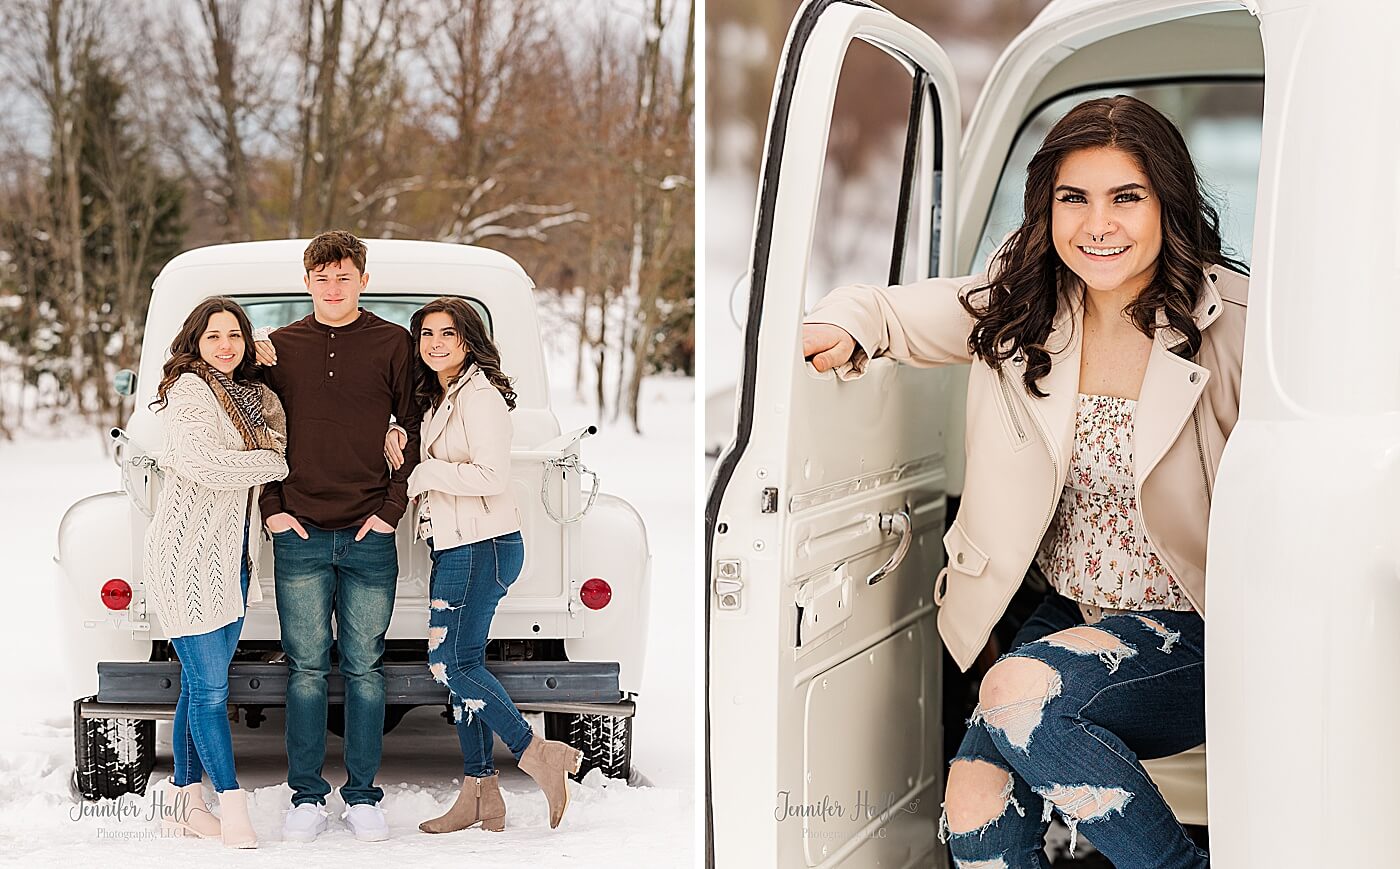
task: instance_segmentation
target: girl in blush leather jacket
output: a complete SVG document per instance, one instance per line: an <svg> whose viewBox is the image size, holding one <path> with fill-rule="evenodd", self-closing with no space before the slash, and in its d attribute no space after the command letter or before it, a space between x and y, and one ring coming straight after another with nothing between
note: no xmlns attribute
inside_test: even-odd
<svg viewBox="0 0 1400 869"><path fill-rule="evenodd" d="M803 326L803 352L817 370L858 378L871 356L884 355L916 365L969 363L966 482L957 518L945 539L949 565L936 581L940 634L964 671L974 663L1029 567L1043 570L1053 589L981 683L978 706L948 772L941 833L958 864L1045 868L1044 836L1056 811L1071 829L1071 851L1080 832L1119 867L1205 867L1209 858L1187 835L1140 763L1204 743L1204 594L1206 534L1215 467L1237 417L1247 291L1243 268L1222 251L1218 216L1205 197L1185 142L1171 121L1138 99L1120 96L1081 103L1054 126L1029 164L1023 224L1004 242L983 276L932 279L898 287L851 286L837 289L813 309Z"/></svg>
<svg viewBox="0 0 1400 869"><path fill-rule="evenodd" d="M567 775L579 769L583 753L565 743L538 738L483 661L489 630L498 604L521 573L525 551L518 511L509 493L512 428L509 417L516 397L480 316L465 299L442 296L413 314L410 330L418 342L417 395L423 408L421 460L408 480L408 496L417 498L417 536L427 541L432 555L428 641L430 673L450 690L463 757L464 776L461 792L446 813L419 825L425 833L445 833L479 824L488 831L504 830L505 809L492 756L493 734L499 734L518 762L544 791L550 810L550 827L558 826L568 802Z"/></svg>

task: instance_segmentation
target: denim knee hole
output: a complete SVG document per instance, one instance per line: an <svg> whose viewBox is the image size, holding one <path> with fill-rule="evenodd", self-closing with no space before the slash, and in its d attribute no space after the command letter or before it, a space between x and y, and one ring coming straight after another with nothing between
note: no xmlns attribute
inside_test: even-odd
<svg viewBox="0 0 1400 869"><path fill-rule="evenodd" d="M1063 684L1059 673L1047 663L1033 657L1013 655L999 661L984 679L979 704L968 723L972 726L983 724L991 730L999 731L1014 748L1028 753L1034 729L1041 723L1045 706L1062 692ZM990 699L1004 699L997 677L1006 675L1007 668L1021 667L1020 661L1032 662L1045 672L1039 675L1043 682L1041 687L1010 692L1011 698L1005 702L988 704Z"/></svg>
<svg viewBox="0 0 1400 869"><path fill-rule="evenodd" d="M1048 821L1053 810L1058 810L1070 831L1070 855L1074 854L1077 841L1077 830L1080 823L1101 820L1115 811L1121 816L1134 795L1125 789L1114 787L1100 787L1084 784L1069 786L1058 784L1051 784L1044 787L1034 787L1033 791L1045 799L1042 821Z"/></svg>
<svg viewBox="0 0 1400 869"><path fill-rule="evenodd" d="M1137 650L1118 637L1100 628L1083 625L1055 633L1038 641L1050 646L1066 650L1082 655L1095 655L1106 665L1110 674L1117 672L1122 661L1137 654Z"/></svg>

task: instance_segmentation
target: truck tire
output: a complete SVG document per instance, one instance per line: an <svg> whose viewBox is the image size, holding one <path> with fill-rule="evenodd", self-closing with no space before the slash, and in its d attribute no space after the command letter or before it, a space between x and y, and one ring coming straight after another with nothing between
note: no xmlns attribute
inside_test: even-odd
<svg viewBox="0 0 1400 869"><path fill-rule="evenodd" d="M129 793L144 794L155 763L155 721L119 718L82 718L80 711L81 703L96 698L84 698L74 702L75 767L71 784L77 795L86 800L113 798Z"/></svg>
<svg viewBox="0 0 1400 869"><path fill-rule="evenodd" d="M579 771L571 776L578 782L592 769L600 769L607 778L626 779L630 777L633 734L632 718L595 714L546 713L546 738L563 741L582 751L584 755Z"/></svg>

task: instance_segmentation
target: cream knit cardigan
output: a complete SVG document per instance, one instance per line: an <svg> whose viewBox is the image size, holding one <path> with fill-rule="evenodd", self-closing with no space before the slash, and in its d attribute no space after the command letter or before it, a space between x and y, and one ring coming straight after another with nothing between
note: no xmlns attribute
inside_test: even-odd
<svg viewBox="0 0 1400 869"><path fill-rule="evenodd" d="M262 600L257 566L261 539L261 520L257 506L257 490L266 482L283 479L289 474L285 458L285 415L274 393L262 386L264 417L278 435L279 450L245 450L242 438L206 382L196 374L186 372L168 390L168 404L157 413L164 423L165 445L157 461L164 481L144 543L144 576L148 597L169 637L197 635L229 625L245 614L239 578L245 517L250 517L249 556L251 563L248 603Z"/></svg>

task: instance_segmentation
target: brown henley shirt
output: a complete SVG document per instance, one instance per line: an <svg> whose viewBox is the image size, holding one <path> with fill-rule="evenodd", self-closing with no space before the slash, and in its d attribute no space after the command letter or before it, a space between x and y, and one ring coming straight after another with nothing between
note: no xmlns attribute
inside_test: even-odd
<svg viewBox="0 0 1400 869"><path fill-rule="evenodd" d="M284 512L324 530L357 527L373 515L396 527L407 507L407 478L419 461L419 433L421 413L414 400L413 343L408 331L361 308L360 316L346 326L332 327L318 322L312 314L269 335L278 355L277 365L264 368L266 381L283 403L287 420L287 460L290 473L284 482L266 484L259 502L263 517ZM391 414L408 433L404 464L391 474L382 450Z"/></svg>

